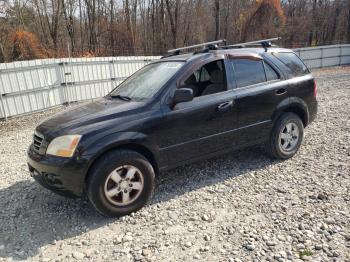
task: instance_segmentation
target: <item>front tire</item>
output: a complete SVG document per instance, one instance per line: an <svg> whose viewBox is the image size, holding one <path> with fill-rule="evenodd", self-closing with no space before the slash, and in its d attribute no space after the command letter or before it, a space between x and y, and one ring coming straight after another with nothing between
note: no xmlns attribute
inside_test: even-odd
<svg viewBox="0 0 350 262"><path fill-rule="evenodd" d="M299 116L294 113L287 112L281 115L276 121L273 127L271 134L270 139L267 144L267 150L272 157L278 159L288 159L292 157L296 154L300 147L302 143L304 134L304 128L303 123Z"/></svg>
<svg viewBox="0 0 350 262"><path fill-rule="evenodd" d="M155 182L155 174L152 166L146 158L137 152L129 150L113 150L100 158L93 166L89 173L87 181L87 194L90 201L97 211L103 215L109 217L120 217L135 212L144 206L149 200L153 193Z"/></svg>

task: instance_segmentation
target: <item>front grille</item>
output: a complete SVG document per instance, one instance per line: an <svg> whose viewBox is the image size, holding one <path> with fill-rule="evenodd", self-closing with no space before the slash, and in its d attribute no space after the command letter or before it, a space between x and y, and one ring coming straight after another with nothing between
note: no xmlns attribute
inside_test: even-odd
<svg viewBox="0 0 350 262"><path fill-rule="evenodd" d="M44 138L43 136L35 132L33 142L33 146L35 151L39 153L41 147L43 142Z"/></svg>

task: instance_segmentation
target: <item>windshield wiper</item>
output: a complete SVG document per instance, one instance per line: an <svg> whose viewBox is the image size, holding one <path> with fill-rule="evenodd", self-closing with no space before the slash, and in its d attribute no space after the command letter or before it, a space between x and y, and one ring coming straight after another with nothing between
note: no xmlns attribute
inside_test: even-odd
<svg viewBox="0 0 350 262"><path fill-rule="evenodd" d="M110 94L111 98L116 98L126 101L131 101L132 99L130 97L121 95L117 94L119 95L111 95Z"/></svg>

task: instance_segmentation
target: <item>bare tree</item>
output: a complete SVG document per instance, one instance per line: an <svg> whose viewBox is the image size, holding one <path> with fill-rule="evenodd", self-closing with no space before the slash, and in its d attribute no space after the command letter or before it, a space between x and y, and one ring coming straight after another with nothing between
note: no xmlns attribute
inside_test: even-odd
<svg viewBox="0 0 350 262"><path fill-rule="evenodd" d="M58 46L58 34L59 24L61 20L62 16L62 1L53 0L47 1L49 0L33 0L34 6L36 7L38 16L40 21L40 25L43 27L41 31L45 32L45 25L46 25L53 44L54 50L57 50Z"/></svg>
<svg viewBox="0 0 350 262"><path fill-rule="evenodd" d="M75 50L75 21L74 16L76 9L76 4L75 0L61 0L63 9L65 23L66 25L67 32L69 36L70 41L71 49L74 54Z"/></svg>
<svg viewBox="0 0 350 262"><path fill-rule="evenodd" d="M215 20L215 39L219 39L220 35L220 0L215 0L214 5L214 10L215 16L214 14Z"/></svg>
<svg viewBox="0 0 350 262"><path fill-rule="evenodd" d="M348 0L348 13L347 28L347 41L350 42L350 0Z"/></svg>
<svg viewBox="0 0 350 262"><path fill-rule="evenodd" d="M12 47L8 37L12 32L21 31L31 33L46 50L47 56L67 56L67 42L71 46L74 56L89 55L117 55L146 54L161 54L168 48L225 38L231 43L237 42L241 40L252 40L279 35L283 37L284 46L296 47L326 44L350 41L350 0L262 0L256 1L248 0L107 0L3 0L9 6L0 15L0 61L10 60Z"/></svg>
<svg viewBox="0 0 350 262"><path fill-rule="evenodd" d="M96 22L97 18L96 9L96 0L84 0L86 7L87 21L86 21L88 29L89 52L95 52L97 47L97 39Z"/></svg>
<svg viewBox="0 0 350 262"><path fill-rule="evenodd" d="M173 0L171 4L169 0L166 0L167 11L169 16L170 25L172 34L172 46L175 47L177 46L177 36L178 30L177 32L178 26L179 13L180 5L180 0Z"/></svg>

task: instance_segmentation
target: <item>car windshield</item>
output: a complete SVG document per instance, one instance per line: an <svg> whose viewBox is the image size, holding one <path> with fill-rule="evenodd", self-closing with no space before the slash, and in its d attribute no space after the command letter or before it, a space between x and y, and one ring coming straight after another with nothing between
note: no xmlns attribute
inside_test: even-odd
<svg viewBox="0 0 350 262"><path fill-rule="evenodd" d="M152 98L163 86L182 66L185 62L172 62L160 62L148 65L138 71L122 83L108 95L112 97L116 97L125 100L143 100Z"/></svg>

